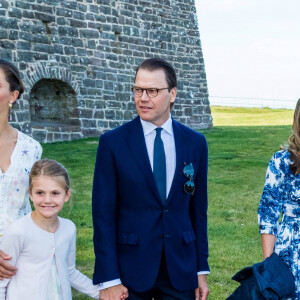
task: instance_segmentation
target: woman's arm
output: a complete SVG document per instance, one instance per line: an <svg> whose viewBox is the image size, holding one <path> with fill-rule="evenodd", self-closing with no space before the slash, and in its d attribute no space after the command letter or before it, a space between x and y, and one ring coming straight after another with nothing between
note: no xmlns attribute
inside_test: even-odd
<svg viewBox="0 0 300 300"><path fill-rule="evenodd" d="M2 243L1 244L1 248L6 252L11 254L11 259L10 261L12 265L9 265L13 268L16 264L18 258L22 249L22 241L23 237L21 236L20 235L18 228L15 228L13 223L12 225L8 227L3 237ZM3 276L4 280L0 281L0 300L2 300L6 299L6 290L11 277L12 276ZM8 265L6 262L4 265ZM5 254L4 252L1 253Z"/></svg>
<svg viewBox="0 0 300 300"><path fill-rule="evenodd" d="M0 280L2 280L5 278L10 278L16 274L17 268L7 262L7 260L11 260L12 257L1 250L0 251Z"/></svg>
<svg viewBox="0 0 300 300"><path fill-rule="evenodd" d="M273 253L275 244L277 239L279 220L280 220L280 216L283 210L283 204L285 199L284 178L284 174L281 168L282 162L282 158L283 152L278 152L273 155L268 165L264 187L262 195L258 209L258 218L259 228L261 236L262 247L263 253L264 258L269 257Z"/></svg>
<svg viewBox="0 0 300 300"><path fill-rule="evenodd" d="M274 235L270 234L261 234L261 240L263 253L264 259L272 255L271 254L273 253L275 244L277 239L278 238Z"/></svg>

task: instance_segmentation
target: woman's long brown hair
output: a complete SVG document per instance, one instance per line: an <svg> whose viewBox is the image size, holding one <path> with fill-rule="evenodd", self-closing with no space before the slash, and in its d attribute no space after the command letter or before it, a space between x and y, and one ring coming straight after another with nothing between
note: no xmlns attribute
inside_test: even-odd
<svg viewBox="0 0 300 300"><path fill-rule="evenodd" d="M292 127L293 132L291 136L289 137L288 141L289 147L288 145L288 150L290 154L293 164L289 165L294 175L296 175L300 173L300 98L297 102L294 114L293 126Z"/></svg>

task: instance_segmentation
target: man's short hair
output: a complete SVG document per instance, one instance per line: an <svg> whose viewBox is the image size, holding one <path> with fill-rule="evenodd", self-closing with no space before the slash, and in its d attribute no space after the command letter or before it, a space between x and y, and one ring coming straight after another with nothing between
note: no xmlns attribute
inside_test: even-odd
<svg viewBox="0 0 300 300"><path fill-rule="evenodd" d="M137 71L136 69L135 80L139 69L143 69L149 71L153 71L158 70L160 69L164 71L166 78L166 83L167 81L169 92L172 88L177 87L177 79L175 69L166 61L160 58L151 58L146 60L138 66Z"/></svg>

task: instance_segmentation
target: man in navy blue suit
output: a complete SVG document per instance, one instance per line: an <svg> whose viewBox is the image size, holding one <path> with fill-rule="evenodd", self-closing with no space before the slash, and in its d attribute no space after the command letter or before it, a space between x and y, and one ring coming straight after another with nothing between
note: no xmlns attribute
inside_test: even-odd
<svg viewBox="0 0 300 300"><path fill-rule="evenodd" d="M131 300L207 299L209 292L206 276L209 272L208 260L207 217L207 175L208 155L207 144L204 136L186 127L172 119L170 113L177 94L177 82L175 70L168 62L158 58L152 58L143 62L136 71L135 83L132 89L138 115L135 119L100 136L95 169L93 191L93 209L95 261L94 284L100 283L100 299L107 300L123 299L127 297Z"/></svg>

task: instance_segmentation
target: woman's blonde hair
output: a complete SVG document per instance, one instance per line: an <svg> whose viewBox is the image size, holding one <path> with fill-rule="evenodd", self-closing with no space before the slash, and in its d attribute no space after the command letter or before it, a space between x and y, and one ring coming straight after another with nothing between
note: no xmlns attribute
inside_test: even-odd
<svg viewBox="0 0 300 300"><path fill-rule="evenodd" d="M63 179L62 184L66 192L67 193L70 189L70 182L68 173L64 166L58 162L54 160L48 159L43 159L35 162L29 175L29 190L31 193L33 185L33 182L35 178L40 176L59 177L63 177Z"/></svg>
<svg viewBox="0 0 300 300"><path fill-rule="evenodd" d="M289 154L290 152L291 159L293 162L290 166L292 172L296 175L300 173L300 98L297 102L296 107L294 113L294 117L292 129L293 131L292 135L289 137L288 142L289 146L288 147Z"/></svg>

